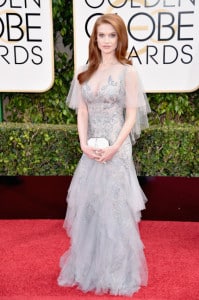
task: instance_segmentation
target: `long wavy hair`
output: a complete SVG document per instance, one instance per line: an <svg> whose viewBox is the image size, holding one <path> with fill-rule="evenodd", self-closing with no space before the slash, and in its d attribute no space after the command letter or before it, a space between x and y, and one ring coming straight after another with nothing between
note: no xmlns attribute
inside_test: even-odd
<svg viewBox="0 0 199 300"><path fill-rule="evenodd" d="M126 27L121 17L116 14L104 14L97 19L94 25L92 33L90 38L89 45L89 52L88 67L86 71L81 72L78 76L79 83L81 84L88 80L97 69L101 61L101 52L98 47L97 44L97 30L99 25L104 24L109 24L113 26L117 34L118 38L118 42L117 47L115 51L115 55L118 61L122 64L132 64L132 62L126 58L128 46L128 37Z"/></svg>

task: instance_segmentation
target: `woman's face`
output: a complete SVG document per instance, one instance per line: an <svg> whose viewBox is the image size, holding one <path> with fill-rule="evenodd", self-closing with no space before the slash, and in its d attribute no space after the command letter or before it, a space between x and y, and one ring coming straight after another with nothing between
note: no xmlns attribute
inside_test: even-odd
<svg viewBox="0 0 199 300"><path fill-rule="evenodd" d="M97 44L99 49L100 49L102 54L115 54L115 49L117 48L118 38L117 33L113 26L109 24L104 23L104 24L99 25L97 29Z"/></svg>

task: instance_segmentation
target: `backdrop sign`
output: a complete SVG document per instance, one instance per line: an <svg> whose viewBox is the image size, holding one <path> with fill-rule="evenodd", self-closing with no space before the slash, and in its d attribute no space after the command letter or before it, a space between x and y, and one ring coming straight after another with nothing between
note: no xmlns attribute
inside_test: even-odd
<svg viewBox="0 0 199 300"><path fill-rule="evenodd" d="M54 80L53 49L52 4L50 0L0 0L0 68L1 72L0 91L8 91L13 92L17 91L32 92L42 92L49 89L52 85Z"/></svg>
<svg viewBox="0 0 199 300"><path fill-rule="evenodd" d="M126 23L129 39L128 57L132 59L135 66L141 76L146 91L151 92L171 92L191 91L196 90L199 86L199 78L198 74L199 66L199 36L198 32L199 26L199 1L195 0L73 0L74 12L74 30L75 52L75 68L86 63L88 56L88 51L87 53L89 38L96 18L105 13L116 13L122 17Z"/></svg>

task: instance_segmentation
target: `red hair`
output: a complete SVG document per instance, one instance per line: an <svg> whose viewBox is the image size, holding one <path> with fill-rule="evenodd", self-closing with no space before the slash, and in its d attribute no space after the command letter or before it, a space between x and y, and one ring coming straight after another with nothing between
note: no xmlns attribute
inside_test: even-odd
<svg viewBox="0 0 199 300"><path fill-rule="evenodd" d="M98 47L97 44L97 30L99 25L104 24L109 24L113 26L117 34L118 38L118 44L115 53L115 55L118 61L122 64L132 64L132 62L126 58L127 51L128 47L128 37L126 27L121 17L116 14L105 14L101 16L96 20L90 39L89 44L89 50L88 69L78 75L78 79L80 84L88 80L97 69L101 61L101 52Z"/></svg>

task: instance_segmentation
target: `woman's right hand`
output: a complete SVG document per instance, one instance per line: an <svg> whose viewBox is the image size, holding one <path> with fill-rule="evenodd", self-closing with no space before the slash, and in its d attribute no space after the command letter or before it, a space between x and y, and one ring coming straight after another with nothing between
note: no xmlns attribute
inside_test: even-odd
<svg viewBox="0 0 199 300"><path fill-rule="evenodd" d="M101 158L102 154L102 149L97 149L93 147L87 145L83 145L82 147L81 145L81 148L84 154L90 158L90 159L99 160Z"/></svg>

